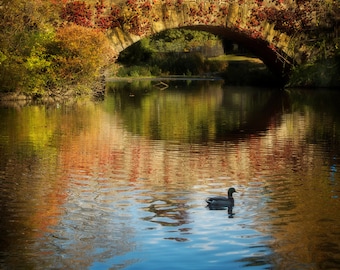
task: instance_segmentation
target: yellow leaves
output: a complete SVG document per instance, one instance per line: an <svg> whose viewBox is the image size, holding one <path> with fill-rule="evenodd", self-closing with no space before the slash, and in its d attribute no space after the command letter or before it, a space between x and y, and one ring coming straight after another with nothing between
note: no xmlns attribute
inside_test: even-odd
<svg viewBox="0 0 340 270"><path fill-rule="evenodd" d="M43 51L44 50L37 50L36 47L33 47L31 54L27 59L26 63L25 61L25 66L28 70L32 71L36 70L37 71L41 71L50 66L51 66L51 62L46 60L46 57Z"/></svg>
<svg viewBox="0 0 340 270"><path fill-rule="evenodd" d="M2 63L3 62L7 59L7 57L0 49L0 66Z"/></svg>
<svg viewBox="0 0 340 270"><path fill-rule="evenodd" d="M104 33L98 30L84 27L73 24L70 24L58 29L56 38L60 42L60 46L63 53L62 55L66 60L62 62L70 72L75 72L84 76L96 76L98 72L101 68L109 63L109 61L113 55L113 50L111 50L108 40Z"/></svg>

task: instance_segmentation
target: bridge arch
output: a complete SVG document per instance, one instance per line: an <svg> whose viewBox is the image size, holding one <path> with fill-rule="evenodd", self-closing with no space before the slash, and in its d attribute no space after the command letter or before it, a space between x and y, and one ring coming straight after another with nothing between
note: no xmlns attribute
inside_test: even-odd
<svg viewBox="0 0 340 270"><path fill-rule="evenodd" d="M266 42L259 40L255 40L246 35L224 27L217 26L197 25L192 26L178 27L179 28L194 30L199 31L205 31L213 34L218 36L222 39L230 40L240 45L262 60L265 65L276 75L285 79L288 75L294 61L295 60L286 55L284 59L282 56L283 52L280 54L268 47ZM122 52L126 48L145 37L141 37L136 39L130 43L126 43L126 47L121 46L118 52Z"/></svg>
<svg viewBox="0 0 340 270"><path fill-rule="evenodd" d="M186 27L186 28L194 30L206 31L216 35L224 39L231 40L245 48L263 61L264 64L274 73L279 77L285 78L288 74L295 60L287 55L282 50L276 51L269 47L267 42L263 40L253 39L248 35L235 31L232 29L224 27L208 26L204 26L201 25L197 26Z"/></svg>
<svg viewBox="0 0 340 270"><path fill-rule="evenodd" d="M134 43L145 37L150 36L165 30L175 28L185 28L210 32L223 38L227 38L246 47L263 61L268 67L271 70L277 74L286 77L293 64L300 64L310 49L302 44L299 36L290 36L286 33L275 29L275 24L267 20L266 10L274 10L287 9L287 5L296 8L296 4L292 0L280 1L270 1L262 0L244 1L240 0L220 1L212 0L208 1L178 0L172 1L168 0L162 1L147 1L134 1L134 3L122 8L126 12L130 11L130 25L123 24L109 31L109 37L118 54L123 50ZM285 2L284 6L279 3Z"/></svg>
<svg viewBox="0 0 340 270"><path fill-rule="evenodd" d="M246 47L261 59L274 72L283 76L287 75L292 65L301 63L311 54L313 49L302 42L304 35L298 31L307 24L311 24L313 20L312 15L306 15L305 5L299 5L297 0L211 0L207 1L197 0L131 0L123 1L100 0L93 8L94 17L91 23L87 12L85 17L78 19L81 23L105 29L117 56L123 50L141 39L168 29L179 28L187 28L205 31L230 39ZM64 19L73 21L77 18L70 7L79 1L69 3L70 5L65 13ZM105 1L112 3L104 5Z"/></svg>

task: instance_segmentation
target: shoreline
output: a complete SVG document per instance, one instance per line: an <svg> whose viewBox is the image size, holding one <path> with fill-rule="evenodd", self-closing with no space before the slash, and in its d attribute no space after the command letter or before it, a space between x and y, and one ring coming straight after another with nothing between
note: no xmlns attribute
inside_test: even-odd
<svg viewBox="0 0 340 270"><path fill-rule="evenodd" d="M94 92L83 95L69 94L64 96L62 95L54 95L52 96L48 94L42 96L38 98L33 95L26 94L21 92L12 92L0 93L0 105L8 103L29 104L33 102L44 102L53 103L69 101L69 100L82 98L86 97L93 98L97 97L99 92L93 91ZM184 81L188 80L201 81L223 81L224 79L220 77L216 76L191 76L174 75L170 76L150 77L110 77L100 83L105 84L112 82L124 82L131 83L134 81L153 81L157 82L168 81ZM104 92L100 91L101 95Z"/></svg>
<svg viewBox="0 0 340 270"><path fill-rule="evenodd" d="M208 76L206 77L202 76L198 76L172 75L170 76L148 77L110 77L106 79L106 82L120 82L118 81L126 82L139 81L145 81L149 80L150 81L177 80L184 80L211 81L221 81L225 80L221 77L217 76Z"/></svg>

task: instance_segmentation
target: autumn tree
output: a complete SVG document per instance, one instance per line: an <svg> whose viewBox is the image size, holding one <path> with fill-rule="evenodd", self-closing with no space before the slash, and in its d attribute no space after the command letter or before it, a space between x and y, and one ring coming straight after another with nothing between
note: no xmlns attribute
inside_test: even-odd
<svg viewBox="0 0 340 270"><path fill-rule="evenodd" d="M96 76L98 76L101 68L109 63L113 56L113 52L111 49L108 39L102 31L95 29L91 29L81 26L73 24L68 24L58 29L54 45L54 49L49 52L55 56L55 66L58 70L59 76L70 81L83 82Z"/></svg>
<svg viewBox="0 0 340 270"><path fill-rule="evenodd" d="M38 1L2 0L0 4L0 81L1 91L19 91L35 96L48 93L53 95L53 91L62 89L66 86L82 83L92 80L98 76L100 68L107 65L112 57L112 52L102 28L97 30L72 23L63 23L60 17L64 5L63 1Z"/></svg>
<svg viewBox="0 0 340 270"><path fill-rule="evenodd" d="M13 91L25 89L25 91L35 91L37 87L43 87L45 84L45 78L38 78L40 73L44 75L45 70L50 64L45 52L45 47L54 37L54 29L53 24L58 18L58 12L49 2L39 1L33 1L5 0L0 3L0 77L1 91Z"/></svg>

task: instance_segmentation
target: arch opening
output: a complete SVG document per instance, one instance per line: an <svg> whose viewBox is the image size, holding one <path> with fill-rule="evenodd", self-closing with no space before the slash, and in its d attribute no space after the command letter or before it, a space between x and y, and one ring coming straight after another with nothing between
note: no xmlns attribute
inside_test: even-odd
<svg viewBox="0 0 340 270"><path fill-rule="evenodd" d="M287 80L291 69L293 64L293 60L283 52L279 50L273 50L268 42L264 40L260 39L255 39L248 35L239 31L226 27L216 26L197 25L193 26L188 26L184 28L202 31L206 31L218 36L223 39L231 40L244 47L254 55L260 59L268 68L272 72L279 78L283 81Z"/></svg>
<svg viewBox="0 0 340 270"><path fill-rule="evenodd" d="M154 37L158 36L167 31L179 30L199 32L204 33L208 33L215 36L220 41L222 48L222 54L230 54L233 52L226 52L226 49L223 44L226 39L246 49L245 55L252 58L257 58L262 61L257 61L257 63L262 63L267 69L272 75L271 82L275 81L276 85L280 86L285 83L290 67L285 65L277 59L277 55L273 54L272 50L268 49L268 43L252 39L244 35L224 27L210 26L187 26L185 27L172 28L164 30L144 38L141 38L133 43L125 49L121 51L118 61L122 61L122 55L126 55L126 51L135 57L140 53L140 48L135 45L144 41L142 40L148 39L152 40ZM188 52L182 52L183 57L189 60L188 57ZM147 59L143 59L144 63L148 63ZM134 60L130 59L130 65Z"/></svg>

